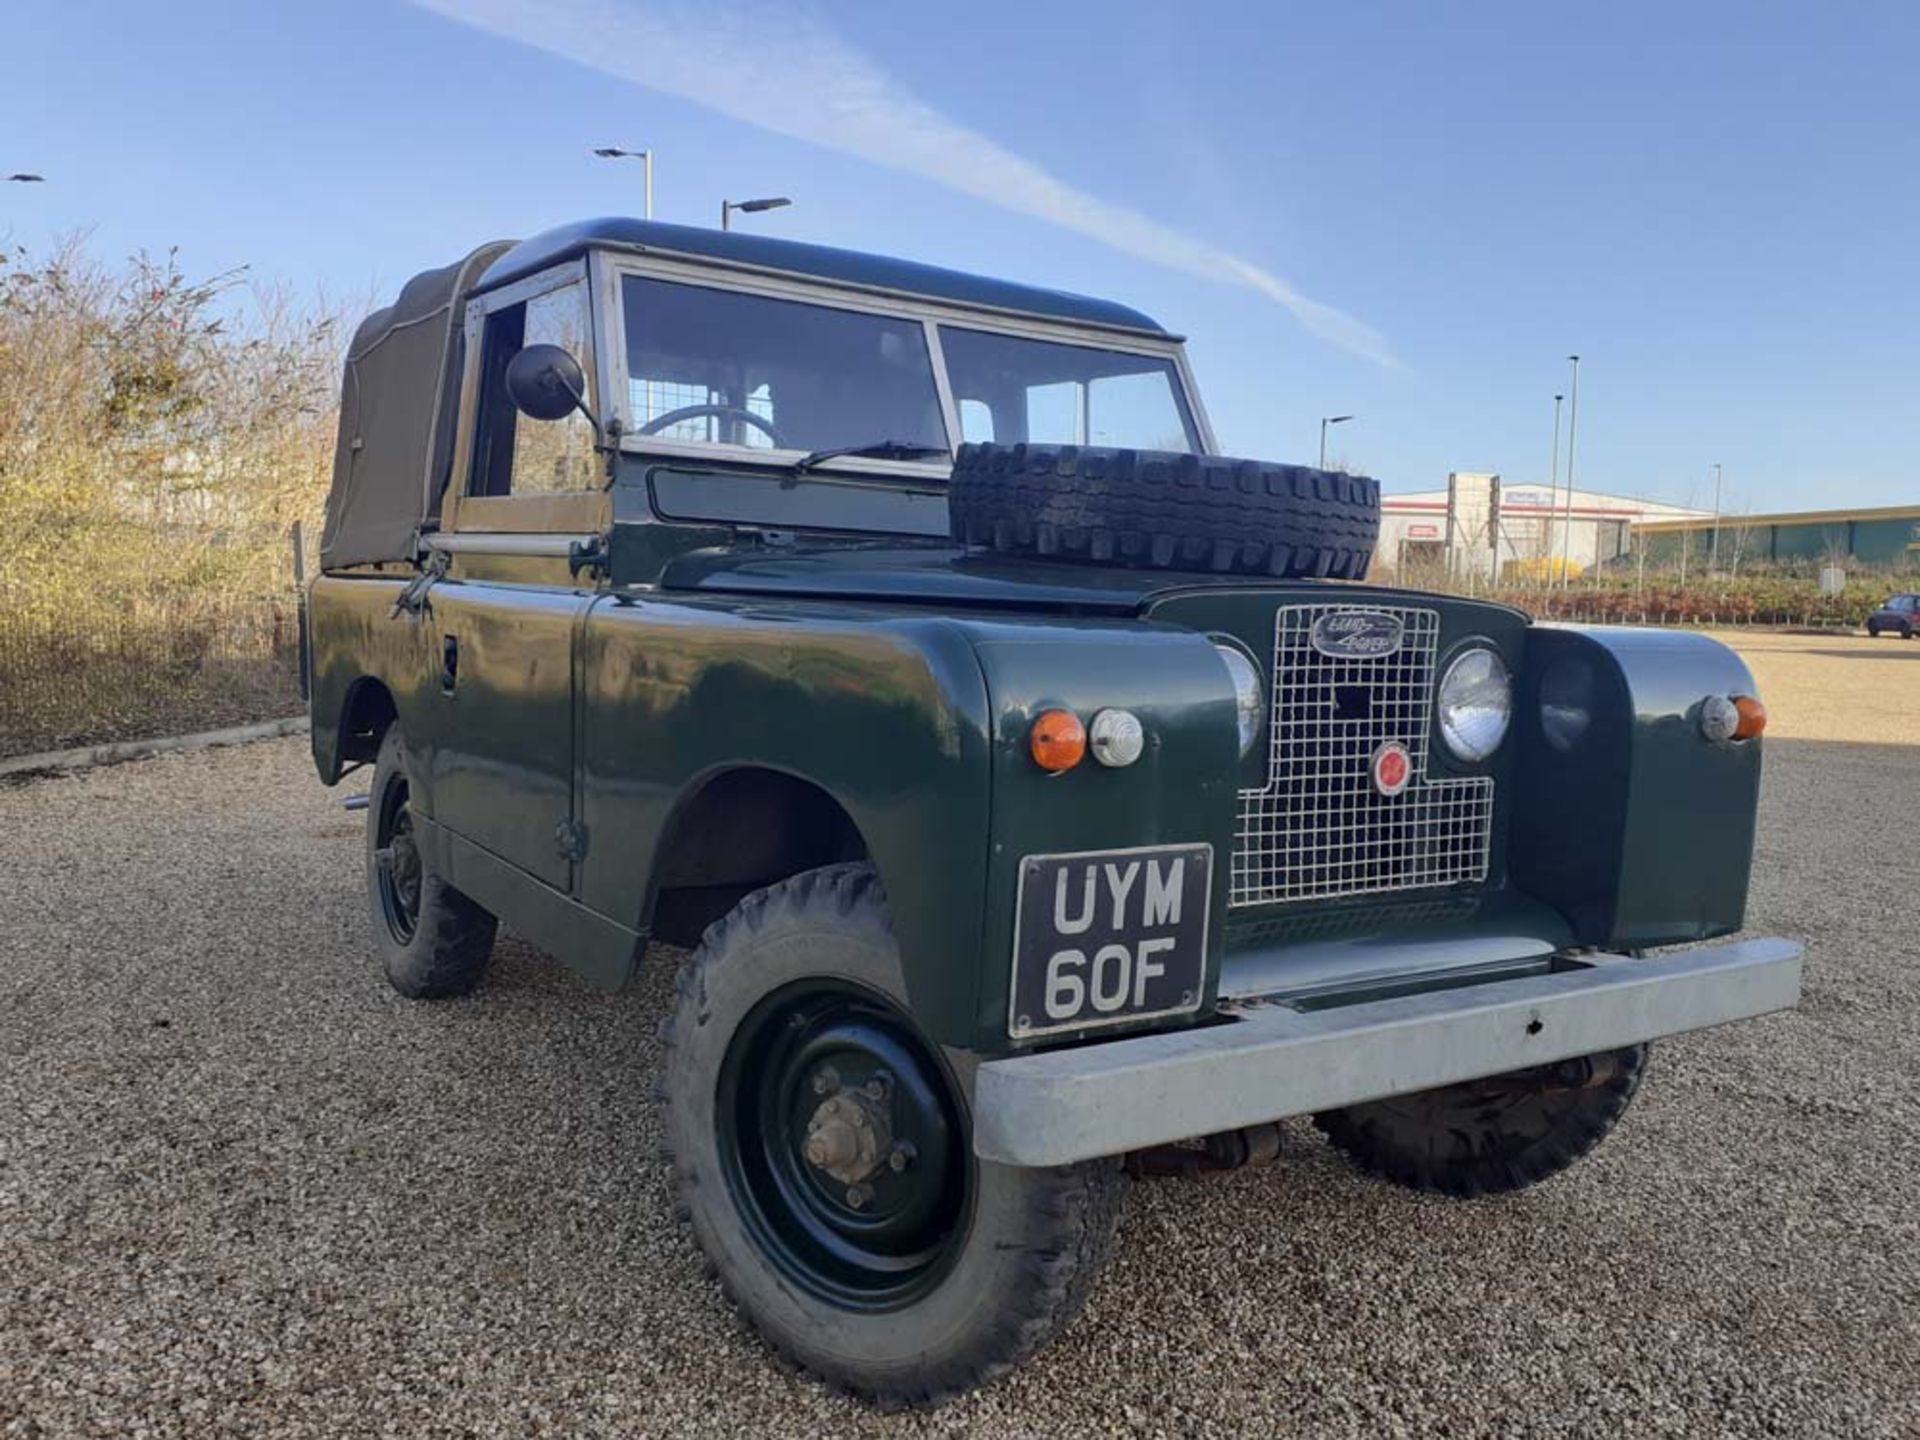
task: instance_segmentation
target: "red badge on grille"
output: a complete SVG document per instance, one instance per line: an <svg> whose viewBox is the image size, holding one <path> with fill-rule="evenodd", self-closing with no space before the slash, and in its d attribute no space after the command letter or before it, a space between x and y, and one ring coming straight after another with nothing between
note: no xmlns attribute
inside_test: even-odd
<svg viewBox="0 0 1920 1440"><path fill-rule="evenodd" d="M1395 740L1380 745L1373 754L1371 765L1371 776L1374 787L1384 796L1396 796L1406 788L1412 776L1412 766L1410 753L1405 745Z"/></svg>

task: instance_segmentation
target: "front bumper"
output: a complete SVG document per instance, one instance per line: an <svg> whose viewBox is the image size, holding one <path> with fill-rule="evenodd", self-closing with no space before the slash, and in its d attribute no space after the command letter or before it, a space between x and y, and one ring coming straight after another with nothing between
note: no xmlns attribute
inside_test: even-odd
<svg viewBox="0 0 1920 1440"><path fill-rule="evenodd" d="M1019 1166L1059 1165L1503 1073L1791 1008L1799 998L1802 947L1786 939L1762 938L1643 959L1612 955L1578 956L1579 969L1303 1012L1283 1005L1255 1006L1218 1025L990 1061L979 1066L974 1102L974 1147L982 1159Z"/></svg>

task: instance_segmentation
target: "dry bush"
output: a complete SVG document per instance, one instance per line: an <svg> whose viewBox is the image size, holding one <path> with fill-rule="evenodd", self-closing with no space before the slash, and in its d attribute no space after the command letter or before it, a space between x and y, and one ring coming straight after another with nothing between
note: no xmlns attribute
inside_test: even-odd
<svg viewBox="0 0 1920 1440"><path fill-rule="evenodd" d="M135 737L286 714L298 708L290 533L295 519L318 520L331 462L343 327L324 306L295 303L286 292L249 287L240 272L195 280L171 253L111 267L92 259L77 238L39 259L20 249L0 253L0 755L70 743Z"/></svg>
<svg viewBox="0 0 1920 1440"><path fill-rule="evenodd" d="M43 260L16 249L0 258L0 607L18 613L228 595L266 595L289 584L287 533L294 519L317 517L324 495L333 440L338 364L344 339L335 316L293 303L285 293L245 288L240 274L190 279L172 252L158 260L142 255L116 270L93 260L72 240Z"/></svg>

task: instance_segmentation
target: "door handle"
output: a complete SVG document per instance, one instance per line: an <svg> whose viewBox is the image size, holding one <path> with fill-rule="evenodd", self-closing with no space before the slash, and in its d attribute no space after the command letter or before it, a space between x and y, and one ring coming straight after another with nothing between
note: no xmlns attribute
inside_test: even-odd
<svg viewBox="0 0 1920 1440"><path fill-rule="evenodd" d="M458 640L455 635L443 635L443 641L440 686L443 694L450 696L454 693L457 681L459 653Z"/></svg>

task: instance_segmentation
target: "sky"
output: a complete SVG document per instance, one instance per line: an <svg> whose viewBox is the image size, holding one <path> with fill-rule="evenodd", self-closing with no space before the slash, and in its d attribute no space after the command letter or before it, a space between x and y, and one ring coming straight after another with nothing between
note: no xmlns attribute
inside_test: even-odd
<svg viewBox="0 0 1920 1440"><path fill-rule="evenodd" d="M1719 462L1729 512L1920 503L1920 284L1920 5L1863 3L1353 4L972 1L965 7L704 0L334 0L328 4L93 2L20 8L0 34L0 172L40 172L46 184L0 184L0 237L35 252L78 230L103 259L175 247L191 274L232 269L351 305L382 303L408 277L490 239L641 207L640 166L590 157L599 144L656 150L656 218L712 225L722 199L782 193L795 204L737 222L781 236L885 253L1123 300L1183 334L1225 452L1312 464L1322 415L1356 415L1331 433L1330 456L1400 492L1440 487L1449 471L1497 471L1513 486L1548 481L1556 395L1581 354L1576 479L1581 487L1708 506Z"/></svg>

